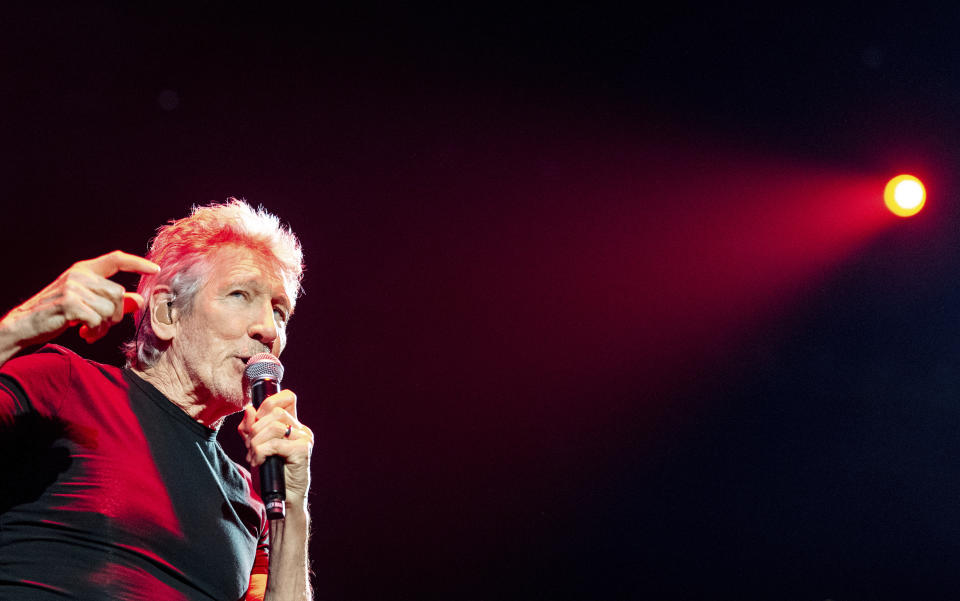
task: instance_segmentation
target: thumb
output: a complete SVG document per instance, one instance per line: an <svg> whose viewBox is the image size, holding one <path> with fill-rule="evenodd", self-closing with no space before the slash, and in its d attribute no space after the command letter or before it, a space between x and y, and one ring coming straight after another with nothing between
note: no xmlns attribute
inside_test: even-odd
<svg viewBox="0 0 960 601"><path fill-rule="evenodd" d="M133 292L125 292L123 298L123 314L131 313L140 309L144 306L145 302L144 298L140 294Z"/></svg>

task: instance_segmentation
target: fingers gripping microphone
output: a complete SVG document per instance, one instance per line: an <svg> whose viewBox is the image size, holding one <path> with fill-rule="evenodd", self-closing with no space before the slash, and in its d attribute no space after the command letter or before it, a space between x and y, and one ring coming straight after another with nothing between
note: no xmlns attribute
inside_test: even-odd
<svg viewBox="0 0 960 601"><path fill-rule="evenodd" d="M269 353L260 353L250 358L244 371L244 386L250 390L250 399L257 410L266 398L280 391L280 385L284 370L278 359ZM285 495L284 460L282 456L273 455L268 457L260 467L260 495L266 507L267 515L269 520L283 519L285 514Z"/></svg>

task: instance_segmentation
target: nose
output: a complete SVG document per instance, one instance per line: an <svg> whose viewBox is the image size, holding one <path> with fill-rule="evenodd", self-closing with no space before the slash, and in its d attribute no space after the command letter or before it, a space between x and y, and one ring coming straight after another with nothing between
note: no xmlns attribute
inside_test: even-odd
<svg viewBox="0 0 960 601"><path fill-rule="evenodd" d="M248 331L248 335L273 351L274 342L278 339L279 329L275 319L273 307L271 303L266 303L257 316L250 325Z"/></svg>

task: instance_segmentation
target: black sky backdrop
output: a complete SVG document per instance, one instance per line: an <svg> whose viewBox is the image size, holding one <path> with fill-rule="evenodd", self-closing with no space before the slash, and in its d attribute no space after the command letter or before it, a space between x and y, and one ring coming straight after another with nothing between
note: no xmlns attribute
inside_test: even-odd
<svg viewBox="0 0 960 601"><path fill-rule="evenodd" d="M200 204L236 196L263 204L293 226L304 243L308 273L283 360L304 421L315 430L312 552L318 599L951 599L960 587L960 418L958 364L957 136L960 125L960 10L946 3L893 8L792 5L718 7L407 5L244 7L205 2L187 6L91 2L6 8L0 21L4 158L0 181L5 273L0 305L9 309L39 290L73 262L119 248L142 255L156 227ZM905 170L925 176L931 192L928 209L912 220L891 222L767 296L764 277L701 286L712 273L740 273L709 241L721 214L739 216L738 192L710 187L711 164L736 167L722 185L770 182L770 169L879 181ZM101 362L119 363L118 345L133 333L128 323L91 348L70 332L57 341ZM759 195L768 208L802 201L803 193ZM745 289L752 304L728 306L716 291ZM235 454L239 444L229 424L220 441ZM759 239L756 223L743 219L743 240ZM808 254L808 240L797 238L796 256Z"/></svg>

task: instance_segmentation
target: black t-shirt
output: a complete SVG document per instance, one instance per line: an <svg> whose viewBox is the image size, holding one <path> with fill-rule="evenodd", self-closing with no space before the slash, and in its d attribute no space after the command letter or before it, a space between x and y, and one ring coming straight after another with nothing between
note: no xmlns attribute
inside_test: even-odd
<svg viewBox="0 0 960 601"><path fill-rule="evenodd" d="M266 573L268 525L262 503L253 490L250 474L227 457L216 440L216 432L195 421L134 372L91 362L62 347L48 345L38 352L8 361L0 370L0 524L0 600L107 599L166 601L242 599L252 573Z"/></svg>

